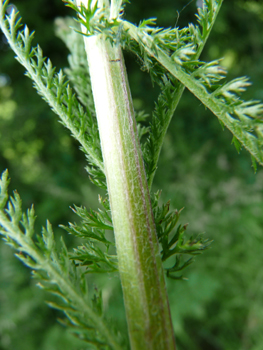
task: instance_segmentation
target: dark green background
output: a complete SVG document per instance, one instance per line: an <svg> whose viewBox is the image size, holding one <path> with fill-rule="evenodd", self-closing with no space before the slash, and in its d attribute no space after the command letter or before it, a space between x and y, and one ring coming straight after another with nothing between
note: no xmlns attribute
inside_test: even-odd
<svg viewBox="0 0 263 350"><path fill-rule="evenodd" d="M251 167L250 156L243 150L239 156L231 142L231 134L222 128L215 117L200 104L191 94L186 91L175 114L165 141L154 184L154 190L162 189L162 201L171 200L172 208L185 208L182 215L183 223L189 222L188 234L203 232L210 239L214 240L211 249L198 258L185 272L188 281L168 281L168 288L179 350L262 350L263 336L263 215L263 172L260 166L256 175ZM79 150L78 145L58 122L56 117L32 88L32 82L24 76L24 69L14 60L12 52L0 33L0 171L8 168L12 180L10 190L17 189L23 200L24 209L34 203L37 215L37 231L49 218L57 236L63 235L70 247L75 241L57 226L76 219L69 208L73 204L97 207L97 189L92 186L85 170L85 157ZM14 258L13 251L0 241L0 350L53 350L90 349L66 332L56 321L60 314L48 308L43 302L49 297L35 286L35 282L30 277L30 271ZM260 1L231 0L224 3L201 59L211 60L223 57L222 63L229 71L228 79L245 75L250 77L253 84L245 94L247 98L263 99L263 6ZM35 42L40 44L46 56L59 68L67 67L67 50L64 45L54 34L54 20L58 17L68 16L73 13L64 6L61 0L18 0L14 2L30 29L36 31ZM125 10L126 18L137 23L143 18L158 17L158 26L183 26L190 22L195 22L196 2L162 0L148 1L132 0ZM136 57L125 54L135 109L151 113L158 90L152 85L147 73L140 71ZM118 278L107 277L90 279L91 289L98 285L104 287L105 309L116 318L119 325L123 324L123 309Z"/></svg>

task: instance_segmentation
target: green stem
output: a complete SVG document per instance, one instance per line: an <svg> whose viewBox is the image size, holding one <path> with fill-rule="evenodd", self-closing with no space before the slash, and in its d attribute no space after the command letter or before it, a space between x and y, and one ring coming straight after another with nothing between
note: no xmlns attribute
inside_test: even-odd
<svg viewBox="0 0 263 350"><path fill-rule="evenodd" d="M136 126L131 96L121 49L119 45L112 45L102 33L96 36L84 37L90 72L93 93L99 129L103 156L117 249L118 263L123 292L131 346L133 350L149 349L154 350L175 350L175 342L166 290L163 270L147 182Z"/></svg>

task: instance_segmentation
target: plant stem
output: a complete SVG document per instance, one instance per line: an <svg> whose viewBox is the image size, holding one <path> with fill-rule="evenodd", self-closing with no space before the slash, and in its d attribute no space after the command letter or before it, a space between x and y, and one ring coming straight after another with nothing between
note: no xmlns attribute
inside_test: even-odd
<svg viewBox="0 0 263 350"><path fill-rule="evenodd" d="M136 126L131 96L125 67L120 45L116 44L112 45L103 34L84 38L90 72L93 94L98 122L103 156L117 249L119 271L122 285L131 346L133 350L149 349L154 350L175 350L175 342L166 290L163 270L149 193ZM82 2L84 1L79 0L78 5Z"/></svg>

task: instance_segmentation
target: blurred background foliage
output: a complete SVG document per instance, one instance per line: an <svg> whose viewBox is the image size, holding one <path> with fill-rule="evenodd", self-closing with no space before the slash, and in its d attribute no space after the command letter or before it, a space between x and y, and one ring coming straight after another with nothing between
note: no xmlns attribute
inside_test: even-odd
<svg viewBox="0 0 263 350"><path fill-rule="evenodd" d="M189 233L205 232L208 238L214 240L211 249L198 258L185 272L188 281L168 281L168 289L178 346L178 350L262 350L263 336L263 171L260 166L256 175L253 171L249 155L244 150L238 155L231 141L231 135L227 130L223 131L217 119L208 111L186 90L167 134L154 184L154 190L161 189L163 202L171 199L172 208L185 208L181 217L184 222L189 222ZM49 219L57 236L63 235L69 246L75 244L74 240L57 226L77 219L69 208L73 204L96 208L98 192L90 182L85 169L85 158L78 145L58 122L56 117L33 89L31 81L23 75L23 69L14 59L4 37L0 33L0 171L8 168L12 180L10 189L17 189L23 199L24 209L34 203L38 217L37 230ZM48 298L37 286L30 276L30 271L17 261L12 251L0 240L0 350L23 350L88 349L85 345L66 332L56 321L60 314L48 308L43 302ZM250 77L253 84L246 94L248 98L263 99L263 5L261 1L247 0L231 0L224 3L213 31L201 58L205 60L212 60L222 57L222 63L229 71L228 79L245 75ZM63 43L54 35L56 18L72 15L60 0L17 0L14 4L31 30L36 30L35 43L39 43L47 57L59 68L67 67L67 50ZM133 0L126 8L126 18L136 23L143 18L158 17L158 26L183 26L190 22L195 22L195 14L198 1L172 0L151 0L150 5L145 1ZM127 68L136 110L144 110L150 114L159 90L152 85L148 74L139 70L136 58L126 53ZM120 285L117 276L89 277L91 289L103 288L105 312L117 320L117 327L125 327Z"/></svg>

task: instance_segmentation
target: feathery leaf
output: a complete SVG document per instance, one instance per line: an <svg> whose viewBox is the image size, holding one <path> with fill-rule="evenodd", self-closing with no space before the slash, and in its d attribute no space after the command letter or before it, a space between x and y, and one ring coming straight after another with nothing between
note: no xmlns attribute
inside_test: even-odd
<svg viewBox="0 0 263 350"><path fill-rule="evenodd" d="M100 147L99 136L96 127L94 112L88 109L84 110L66 79L62 71L55 73L55 69L52 65L51 61L45 58L40 47L32 47L33 33L30 33L27 27L20 31L21 25L21 19L18 13L13 10L9 15L4 15L9 2L0 0L0 27L7 39L10 46L16 55L16 59L26 68L26 75L34 81L34 86L43 99L49 104L51 108L59 117L62 124L69 129L74 138L79 141L82 149L86 154L91 172L97 175L99 170L100 177L104 177L104 170ZM101 182L106 182L102 179Z"/></svg>
<svg viewBox="0 0 263 350"><path fill-rule="evenodd" d="M39 286L58 297L57 301L49 304L51 306L63 311L76 334L82 339L94 345L97 349L104 350L120 350L124 348L119 345L119 338L111 331L107 322L102 314L102 308L99 309L95 302L91 302L88 297L86 283L84 275L71 263L66 246L62 241L62 250L58 253L51 225L48 221L46 228L43 228L42 235L38 235L36 244L32 237L33 223L35 219L34 210L32 209L27 212L27 215L22 213L21 200L18 194L14 192L14 197L10 197L10 201L7 204L7 210L4 206L7 201L8 174L6 170L0 180L0 198L5 200L1 200L0 217L0 233L9 245L20 252L16 255L23 263L34 270L33 275L40 281Z"/></svg>

